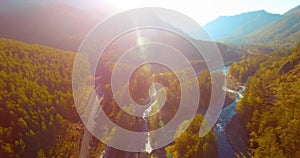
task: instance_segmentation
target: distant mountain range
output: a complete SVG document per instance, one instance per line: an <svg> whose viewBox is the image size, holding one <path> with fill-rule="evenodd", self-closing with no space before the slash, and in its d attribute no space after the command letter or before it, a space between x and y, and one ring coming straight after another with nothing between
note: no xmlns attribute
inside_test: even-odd
<svg viewBox="0 0 300 158"><path fill-rule="evenodd" d="M241 44L276 44L293 45L300 41L300 5L281 15L269 13L263 10L245 13L239 15L231 16L222 16L208 23L204 27L209 33L213 40L226 43Z"/></svg>
<svg viewBox="0 0 300 158"><path fill-rule="evenodd" d="M209 32L212 39L215 40L220 41L233 36L244 36L250 33L279 19L281 15L277 14L273 14L269 13L263 10L259 10L261 11L257 11L239 14L240 15L230 16L222 16L210 22L203 27Z"/></svg>
<svg viewBox="0 0 300 158"><path fill-rule="evenodd" d="M300 5L295 8L289 11L284 14L277 20L266 26L261 28L250 34L247 37L244 41L246 42L244 43L263 43L286 44L293 45L300 41Z"/></svg>

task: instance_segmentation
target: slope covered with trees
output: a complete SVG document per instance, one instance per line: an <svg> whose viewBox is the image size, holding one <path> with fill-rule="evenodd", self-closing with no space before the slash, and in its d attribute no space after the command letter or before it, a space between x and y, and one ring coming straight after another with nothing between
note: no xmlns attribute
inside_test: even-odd
<svg viewBox="0 0 300 158"><path fill-rule="evenodd" d="M84 127L77 115L72 96L72 83L71 79L73 62L76 53L64 51L42 46L26 44L21 42L5 39L0 39L0 117L0 156L6 157L78 157L80 153L84 131ZM159 128L170 120L176 112L176 108L180 100L180 86L174 74L170 72L158 73L158 70L154 70L152 75L144 66L137 69L130 79L130 93L136 101L142 104L147 102L148 91L150 84L149 79L161 83L168 88L167 93L169 97L164 108L156 115L149 118L149 123L150 129L155 129ZM110 91L110 83L105 81L110 79L113 63L112 57L117 55L114 53L109 53L103 59L101 70L104 76L100 77L100 81L96 80L95 87L101 82L105 96L102 103L107 114L115 123L131 130L139 131L143 125L137 122L139 118L135 118L122 111L115 102ZM199 104L199 109L206 109L210 95L210 77L208 72L202 72L198 79L201 92L201 101ZM199 150L202 154L209 154L210 150L217 150L214 133L210 133L206 138L198 138L194 145L201 143ZM92 137L89 141L89 156L98 158L106 147L104 144ZM200 114L195 119L190 129L194 126L198 128L202 121L202 117ZM189 149L179 154L185 154L189 155ZM189 130L188 135L192 134L197 135L196 131L193 133ZM186 144L193 145L188 140L184 140ZM124 63L124 68L131 65ZM153 64L152 69L159 68ZM129 154L127 152L122 152L121 155ZM184 136L175 141L181 141ZM187 86L190 81L186 81Z"/></svg>
<svg viewBox="0 0 300 158"><path fill-rule="evenodd" d="M240 65L240 74L237 76L247 76L252 75L252 70L255 72L253 76L248 79L247 86L243 97L237 106L238 117L248 132L249 136L249 143L252 154L255 157L300 157L300 143L299 139L300 131L300 106L299 102L300 96L300 79L300 45L299 43L292 53L274 53L262 58L261 56L254 57L236 64L232 69L230 73L234 74ZM251 69L248 73L243 73L245 68L245 67ZM257 65L258 63L259 67L253 67L253 65Z"/></svg>
<svg viewBox="0 0 300 158"><path fill-rule="evenodd" d="M15 41L4 39L0 39L0 115L0 153L1 157L41 157L54 155L62 150L54 149L57 142L57 137L67 128L68 122L77 122L78 120L74 107L71 89L71 82L72 62L75 54L71 52L67 52L36 45L30 45Z"/></svg>
<svg viewBox="0 0 300 158"><path fill-rule="evenodd" d="M283 57L289 55L293 50L293 48L285 47L274 49L275 48L270 48L266 46L248 46L244 48L247 52L244 59L238 62L235 62L230 65L228 72L230 76L236 78L239 82L244 83L248 80L249 77L253 76L256 72L262 65L266 60L270 61L267 63L272 64L272 61L280 57Z"/></svg>

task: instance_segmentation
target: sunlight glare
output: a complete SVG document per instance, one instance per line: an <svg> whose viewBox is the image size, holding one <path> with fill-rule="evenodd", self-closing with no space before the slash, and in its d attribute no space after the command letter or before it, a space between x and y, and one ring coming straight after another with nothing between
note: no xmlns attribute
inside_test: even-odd
<svg viewBox="0 0 300 158"><path fill-rule="evenodd" d="M131 9L143 7L157 7L166 8L174 10L179 11L194 19L201 24L203 24L214 18L218 17L218 11L221 5L217 2L211 1L203 1L201 2L189 0L182 2L184 1L178 0L171 0L173 1L167 0L118 0L106 0L106 1L111 7L119 9L121 11L129 10Z"/></svg>
<svg viewBox="0 0 300 158"><path fill-rule="evenodd" d="M140 5L140 0L107 0L107 3L117 8L122 10L125 9L130 9Z"/></svg>

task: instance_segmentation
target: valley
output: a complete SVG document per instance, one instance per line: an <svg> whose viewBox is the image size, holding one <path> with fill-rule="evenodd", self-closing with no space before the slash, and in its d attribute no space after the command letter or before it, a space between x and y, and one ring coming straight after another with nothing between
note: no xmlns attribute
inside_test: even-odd
<svg viewBox="0 0 300 158"><path fill-rule="evenodd" d="M151 158L195 158L199 157L218 158L270 157L287 158L296 158L300 157L300 22L300 5L296 6L282 14L270 13L264 10L249 11L235 15L221 16L207 23L204 28L211 36L211 40L204 39L198 31L185 32L190 39L188 40L172 32L150 28L129 32L113 40L105 49L95 68L91 68L89 63L92 59L78 51L85 37L93 27L114 11L104 7L100 10L89 10L83 7L75 7L66 3L49 3L45 2L38 5L17 6L13 3L1 3L13 5L11 9L0 10L0 158L11 158L85 157L106 158L122 157ZM196 74L195 78L187 77L181 82L177 76L189 76L189 70L185 67L174 72L166 66L155 63L143 64L133 70L128 82L123 82L124 75L117 79L121 88L113 91L112 78L116 64L121 67L123 73L131 70L133 66L132 62L120 61L126 51L143 44L142 40L165 44L181 52ZM170 131L166 127L178 113L183 93L188 93L186 100L191 101L196 93L192 93L195 87L199 89L199 99L196 103L195 116L184 119ZM211 129L204 137L199 137L199 132L203 129L201 125L210 119L205 117L209 110L210 103L221 98L213 98L212 86L219 90L216 94L225 93L223 103L211 106L223 106L218 119L213 125L205 127ZM144 132L144 136L129 137L120 134L103 119L108 118L114 125L128 131L139 133ZM164 53L147 52L145 48L142 53L135 53L130 57L146 58L146 55L175 60L175 55L166 57ZM112 146L118 142L130 146L142 144L142 152L123 151ZM156 135L150 132L160 129L164 132L161 138L173 138L169 143L159 148L154 148L161 140L154 139ZM130 114L136 109L126 100L127 92L133 101L142 106L147 106L140 116ZM217 57L212 53L215 49L210 46L215 46L222 57L224 65L217 65ZM192 114L192 106L186 103L183 109ZM194 45L204 48L202 52L198 52ZM98 104L89 104L93 96ZM208 72L208 63L212 65L212 72ZM74 79L75 70L79 71L78 78ZM166 27L176 27L164 21ZM75 60L83 61L78 65L74 64ZM116 97L120 98L122 105L118 104ZM77 105L76 101L89 103ZM95 74L90 74L91 69L95 69ZM71 84L75 82L82 83L76 86ZM84 122L87 117L89 127ZM163 107L158 106L164 101ZM101 134L93 135L95 131ZM157 21L162 22L157 16ZM104 128L98 129L99 125Z"/></svg>

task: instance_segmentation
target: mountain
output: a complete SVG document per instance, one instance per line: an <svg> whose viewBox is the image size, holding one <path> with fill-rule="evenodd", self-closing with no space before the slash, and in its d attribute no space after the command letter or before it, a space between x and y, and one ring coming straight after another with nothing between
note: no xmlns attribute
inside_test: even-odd
<svg viewBox="0 0 300 158"><path fill-rule="evenodd" d="M66 50L78 51L77 50L80 44L84 37L98 22L106 17L109 12L103 9L99 10L85 10L77 8L76 7L61 3L48 3L44 4L25 6L21 7L10 10L2 10L0 16L1 25L0 34L0 38L8 38L21 41L28 43L35 43L49 46Z"/></svg>
<svg viewBox="0 0 300 158"><path fill-rule="evenodd" d="M237 36L242 37L248 34L277 20L281 17L279 14L272 14L267 12L263 10L259 10L261 11L256 11L244 13L238 15L230 16L222 16L210 22L203 27L208 31L208 32L213 40L219 41L223 41L224 39L228 39L228 38Z"/></svg>
<svg viewBox="0 0 300 158"><path fill-rule="evenodd" d="M113 9L103 6L100 8L91 9L81 7L77 7L68 4L55 2L52 3L48 2L33 3L29 2L17 3L5 1L7 2L0 5L0 22L1 20L0 38L6 38L34 44L46 45L52 47L65 50L77 51L82 41L89 31L90 31L100 22L115 12ZM164 20L160 15L154 15L150 18L146 18L136 15L137 19L136 20L153 24L157 23L166 28L171 28L176 31L188 35L180 29L182 28L177 28L168 23L171 21L164 16ZM134 26L132 19L124 18L118 22L121 23L126 23ZM115 27L121 27L124 25L119 25Z"/></svg>
<svg viewBox="0 0 300 158"><path fill-rule="evenodd" d="M300 39L300 5L283 14L283 15L276 21L252 33L246 38L245 42L248 43L260 43L279 44L295 45Z"/></svg>
<svg viewBox="0 0 300 158"><path fill-rule="evenodd" d="M284 15L274 14L268 13L263 10L259 11L244 13L239 15L231 16L223 16L211 22L204 26L211 36L213 40L224 42L226 43L255 45L260 44L274 45L281 46L279 45L291 46L295 45L300 39L300 5L282 14Z"/></svg>

